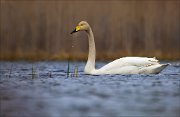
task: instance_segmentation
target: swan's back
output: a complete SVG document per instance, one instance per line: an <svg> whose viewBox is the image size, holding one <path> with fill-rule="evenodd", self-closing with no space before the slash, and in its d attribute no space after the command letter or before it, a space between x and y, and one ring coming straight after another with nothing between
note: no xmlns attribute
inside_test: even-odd
<svg viewBox="0 0 180 117"><path fill-rule="evenodd" d="M119 59L112 61L114 62L109 63L101 68L97 70L94 71L94 74L145 74L158 73L168 65L163 65L159 64L157 59L153 58L141 57L124 57Z"/></svg>
<svg viewBox="0 0 180 117"><path fill-rule="evenodd" d="M109 63L101 68L102 69L106 70L111 69L113 69L126 66L135 66L139 67L148 66L152 65L159 64L157 59L153 58L141 57L122 57L124 58L117 59L110 63Z"/></svg>

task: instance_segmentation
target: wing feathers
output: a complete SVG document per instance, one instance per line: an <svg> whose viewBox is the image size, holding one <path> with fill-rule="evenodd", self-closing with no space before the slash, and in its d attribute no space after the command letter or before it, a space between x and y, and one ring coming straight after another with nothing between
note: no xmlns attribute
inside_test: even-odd
<svg viewBox="0 0 180 117"><path fill-rule="evenodd" d="M101 68L102 69L106 70L115 69L126 66L130 66L145 67L154 65L159 64L157 59L155 58L139 57L125 57L115 60L112 62L108 64Z"/></svg>

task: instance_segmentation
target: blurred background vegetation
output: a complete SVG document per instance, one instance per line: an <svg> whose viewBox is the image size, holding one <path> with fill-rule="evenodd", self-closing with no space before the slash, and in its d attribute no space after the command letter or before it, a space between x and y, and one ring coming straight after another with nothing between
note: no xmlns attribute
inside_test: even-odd
<svg viewBox="0 0 180 117"><path fill-rule="evenodd" d="M1 0L0 15L0 57L1 60L14 60L21 59L46 60L53 59L61 60L69 58L79 60L84 60L87 58L88 50L88 43L86 34L82 32L71 35L69 34L82 19L88 21L91 26L94 33L97 52L97 59L113 59L125 56L144 56L153 57L155 56L160 59L173 60L180 59L180 0L149 0L107 1L67 1L51 0L53 1L41 0L27 0L23 1L19 0L15 1Z"/></svg>

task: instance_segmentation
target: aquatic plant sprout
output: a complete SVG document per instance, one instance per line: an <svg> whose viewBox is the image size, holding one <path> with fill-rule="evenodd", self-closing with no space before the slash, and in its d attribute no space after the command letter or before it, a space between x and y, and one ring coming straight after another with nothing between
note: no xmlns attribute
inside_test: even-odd
<svg viewBox="0 0 180 117"><path fill-rule="evenodd" d="M32 65L32 79L36 78L35 77L35 70L33 64Z"/></svg>
<svg viewBox="0 0 180 117"><path fill-rule="evenodd" d="M11 77L13 65L12 63L11 66L9 70L9 79Z"/></svg>
<svg viewBox="0 0 180 117"><path fill-rule="evenodd" d="M68 58L68 62L67 73L67 79L69 77L70 71L69 59Z"/></svg>

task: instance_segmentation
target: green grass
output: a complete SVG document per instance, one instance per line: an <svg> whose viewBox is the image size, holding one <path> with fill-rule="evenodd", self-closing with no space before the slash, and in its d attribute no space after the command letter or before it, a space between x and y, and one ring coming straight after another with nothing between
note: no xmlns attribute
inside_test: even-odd
<svg viewBox="0 0 180 117"><path fill-rule="evenodd" d="M75 66L74 72L74 76L77 77L78 77L78 66Z"/></svg>
<svg viewBox="0 0 180 117"><path fill-rule="evenodd" d="M69 60L68 58L68 62L67 73L67 78L70 77L78 77L78 66L76 65L74 69L74 72L72 73L70 73L70 65Z"/></svg>
<svg viewBox="0 0 180 117"><path fill-rule="evenodd" d="M32 65L32 79L35 79L35 70L33 64Z"/></svg>
<svg viewBox="0 0 180 117"><path fill-rule="evenodd" d="M70 73L70 67L69 60L68 58L68 62L67 75L67 79L69 77Z"/></svg>

